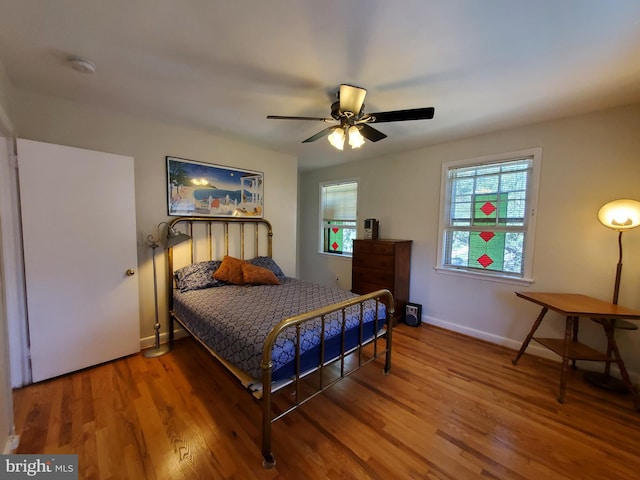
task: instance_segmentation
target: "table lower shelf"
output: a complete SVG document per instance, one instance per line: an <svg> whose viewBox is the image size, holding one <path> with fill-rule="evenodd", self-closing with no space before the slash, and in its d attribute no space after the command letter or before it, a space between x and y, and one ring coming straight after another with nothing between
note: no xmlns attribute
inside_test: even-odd
<svg viewBox="0 0 640 480"><path fill-rule="evenodd" d="M577 341L569 341L569 349L568 358L574 360L597 361L605 362L609 361L612 362L615 360L603 353L585 345ZM564 339L552 338L543 338L536 337L532 338L539 343L562 357L564 354L565 343Z"/></svg>

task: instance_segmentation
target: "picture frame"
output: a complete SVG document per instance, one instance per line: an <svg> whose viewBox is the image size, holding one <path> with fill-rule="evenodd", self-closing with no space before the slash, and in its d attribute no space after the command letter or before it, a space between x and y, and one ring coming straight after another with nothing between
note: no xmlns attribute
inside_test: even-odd
<svg viewBox="0 0 640 480"><path fill-rule="evenodd" d="M166 156L168 215L174 216L248 217L263 218L264 212L264 174L260 172L195 161L172 156Z"/></svg>

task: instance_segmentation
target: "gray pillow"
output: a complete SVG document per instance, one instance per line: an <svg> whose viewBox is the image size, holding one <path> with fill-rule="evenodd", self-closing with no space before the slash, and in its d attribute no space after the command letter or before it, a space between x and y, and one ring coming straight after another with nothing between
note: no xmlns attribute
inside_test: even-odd
<svg viewBox="0 0 640 480"><path fill-rule="evenodd" d="M247 261L248 263L271 270L274 274L279 280L283 280L286 276L282 270L272 258L264 256L260 256Z"/></svg>
<svg viewBox="0 0 640 480"><path fill-rule="evenodd" d="M222 261L216 261L210 260L189 265L180 269L175 272L176 285L182 292L225 285L225 283L213 278L213 274L219 267Z"/></svg>

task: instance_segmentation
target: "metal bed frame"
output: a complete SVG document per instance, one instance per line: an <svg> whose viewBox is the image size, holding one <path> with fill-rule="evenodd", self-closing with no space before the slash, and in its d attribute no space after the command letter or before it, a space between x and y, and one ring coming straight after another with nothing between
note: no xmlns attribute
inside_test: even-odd
<svg viewBox="0 0 640 480"><path fill-rule="evenodd" d="M282 320L266 336L262 353L262 390L250 389L250 393L261 403L262 415L262 445L263 467L272 468L276 462L272 452L271 427L273 423L313 398L342 379L383 355L385 356L384 375L388 374L391 367L392 321L386 322L386 329L381 336L376 334L370 339L363 339L363 326L364 302L375 301L374 333L378 331L384 319L378 318L379 302L383 302L387 309L387 318L392 319L394 314L394 300L389 290L383 289ZM168 224L177 230L184 229L192 236L190 243L190 263L195 261L195 225L204 225L205 240L208 245L208 260L214 259L214 248L219 251L222 245L222 255L229 255L231 245L235 240L239 258L245 259L246 229L251 230L254 247L251 259L262 255L271 257L273 232L270 222L262 218L242 217L219 218L211 217L177 217ZM301 381L309 372L302 372L300 364L300 325L316 319L321 319L320 363L313 370L319 376L319 383L311 393L301 394ZM293 327L296 332L296 371L293 378L277 385L272 382L273 365L272 356L273 347L280 334ZM167 294L169 301L169 342L174 342L174 320L203 346L247 387L247 376L227 362L195 335L181 320L173 309L174 267L174 253L171 247L168 252ZM339 357L325 362L325 342L324 335L326 318L337 311L342 323L341 353ZM359 305L360 331L357 345L349 350L345 349L346 309ZM273 394L285 387L293 387L293 404L279 413L273 414ZM339 362L339 373L338 377L325 383L323 371ZM223 233L223 244L219 245L212 227L222 225ZM357 355L357 366L346 369L345 360L351 354ZM373 352L363 360L363 347L373 343ZM379 345L384 337L384 346Z"/></svg>

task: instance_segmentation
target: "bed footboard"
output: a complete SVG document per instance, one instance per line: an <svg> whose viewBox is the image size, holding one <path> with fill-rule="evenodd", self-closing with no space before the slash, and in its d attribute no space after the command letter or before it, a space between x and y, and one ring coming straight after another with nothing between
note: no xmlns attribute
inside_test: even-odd
<svg viewBox="0 0 640 480"><path fill-rule="evenodd" d="M355 371L385 354L384 374L388 374L391 367L392 335L392 321L385 322L385 318L379 318L379 304L384 303L386 307L386 318L392 319L394 315L394 300L389 290L384 289L289 318L282 321L271 330L264 343L261 368L262 368L262 444L263 466L271 469L275 464L271 443L271 424L276 421ZM273 367L272 351L277 339L284 331L293 328L296 333L296 372L288 384L292 390L293 404L279 413L273 413L272 396L274 392L274 385L272 381ZM321 324L319 363L314 370L319 382L313 390L302 393L301 381L309 372L302 372L300 365L300 329L303 324L320 318ZM325 358L325 326L328 316L337 312L340 316L342 325L342 342L340 354L328 361ZM346 312L349 307L358 307L360 312L359 319L360 333L356 347L348 348L345 344ZM364 309L365 302L375 302L374 335L367 338L362 337ZM339 373L336 377L324 383L323 369L335 364L339 365ZM353 354L357 356L357 365L345 368L346 357ZM362 353L364 347L372 345L373 353L364 361ZM384 337L384 347L378 346ZM385 326L383 335L377 333Z"/></svg>

